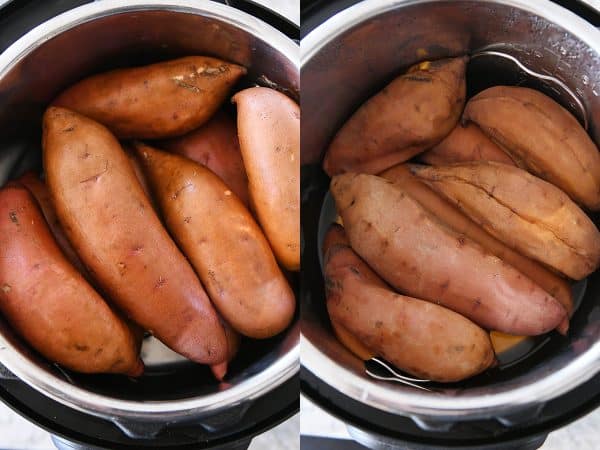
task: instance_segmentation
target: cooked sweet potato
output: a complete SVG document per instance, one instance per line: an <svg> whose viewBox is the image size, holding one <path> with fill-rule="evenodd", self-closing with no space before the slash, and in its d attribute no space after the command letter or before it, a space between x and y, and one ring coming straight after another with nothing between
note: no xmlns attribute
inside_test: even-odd
<svg viewBox="0 0 600 450"><path fill-rule="evenodd" d="M118 138L137 138L156 139L183 135L200 126L211 117L225 100L233 86L247 70L243 67L214 58L201 56L191 56L140 67L119 69L89 77L68 88L54 100L53 105L70 109L106 125Z"/></svg>
<svg viewBox="0 0 600 450"><path fill-rule="evenodd" d="M405 191L392 182L379 177L363 174L345 174L334 177L331 184L331 190L353 249L381 276L395 288L409 295L438 303L463 315L485 328L513 334L539 335L556 328L566 316L566 311L558 301L530 279L486 250L471 239L454 231L441 222Z"/></svg>
<svg viewBox="0 0 600 450"><path fill-rule="evenodd" d="M555 186L516 167L494 162L478 162L447 166L411 166L412 173L424 180L434 189L461 209L464 213L490 233L514 249L563 273L571 278L579 280L593 272L600 264L600 233L584 212L563 192Z"/></svg>
<svg viewBox="0 0 600 450"><path fill-rule="evenodd" d="M492 365L495 359L494 354L488 334L468 319L439 305L394 293L358 256L349 246L338 244L329 248L325 255L325 278L328 312L334 323L340 324L375 354L382 356L403 370L419 377L442 382L458 381L476 375Z"/></svg>
<svg viewBox="0 0 600 450"><path fill-rule="evenodd" d="M475 124L471 123L464 125L459 123L452 131L449 135L431 149L425 152L420 156L420 160L429 164L436 165L441 165L464 162L477 161L495 161L507 164L515 165L511 158L495 143L488 138Z"/></svg>
<svg viewBox="0 0 600 450"><path fill-rule="evenodd" d="M475 122L490 138L501 145L519 166L559 187L578 203L595 210L600 208L600 157L597 147L574 117L554 100L535 90L522 87L497 86L485 90L468 101L464 113L464 120Z"/></svg>
<svg viewBox="0 0 600 450"><path fill-rule="evenodd" d="M50 198L50 194L45 183L41 181L35 173L30 171L21 176L17 181L27 188L37 201L41 209L51 231L59 247L74 267L78 270L87 278L89 275L86 268L68 240L58 219Z"/></svg>
<svg viewBox="0 0 600 450"><path fill-rule="evenodd" d="M237 106L237 123L241 151L249 182L250 199L253 209L278 260L287 270L298 271L300 266L300 110L298 105L288 97L272 89L261 87L254 87L239 92L231 99Z"/></svg>
<svg viewBox="0 0 600 450"><path fill-rule="evenodd" d="M217 315L192 268L163 227L137 180L133 167L115 137L103 126L79 114L62 108L50 107L43 116L43 157L47 183L58 216L70 241L98 284L126 315L130 317L175 351L197 362L211 364L223 362L228 354L226 337Z"/></svg>
<svg viewBox="0 0 600 450"><path fill-rule="evenodd" d="M524 256L511 248L490 234L463 213L453 204L434 191L421 179L412 174L408 165L402 164L389 169L380 175L392 181L417 201L440 221L455 231L473 240L490 252L514 267L539 285L562 304L570 316L573 310L573 300L570 285L562 278L538 263ZM568 318L565 319L558 328L564 335L568 328Z"/></svg>
<svg viewBox="0 0 600 450"><path fill-rule="evenodd" d="M419 64L394 80L381 91L364 103L340 129L329 146L323 164L324 169L330 176L346 172L370 173L374 174L407 160L438 143L456 126L464 107L466 89L465 72L468 57L462 57Z"/></svg>
<svg viewBox="0 0 600 450"><path fill-rule="evenodd" d="M208 122L199 128L181 137L158 143L158 147L186 157L209 168L220 177L248 208L249 204L248 180L241 155L235 120L221 110L215 114Z"/></svg>
<svg viewBox="0 0 600 450"><path fill-rule="evenodd" d="M145 174L154 193L167 226L172 235L192 264L220 314L237 331L244 335L258 339L271 337L282 331L289 325L295 310L294 294L277 264L267 240L249 212L221 179L207 168L184 157L160 151L139 143L135 146Z"/></svg>
<svg viewBox="0 0 600 450"><path fill-rule="evenodd" d="M221 321L227 338L227 348L228 348L226 360L224 362L210 366L212 372L217 380L222 381L227 373L229 367L229 363L234 359L238 352L241 342L241 337L230 325L223 321Z"/></svg>
<svg viewBox="0 0 600 450"><path fill-rule="evenodd" d="M13 186L0 190L0 310L17 332L33 347L48 359L74 371L89 373L120 373L138 377L143 371L143 364L139 358L139 343L124 321L112 311L106 303L67 259L56 243L35 200L25 187Z"/></svg>

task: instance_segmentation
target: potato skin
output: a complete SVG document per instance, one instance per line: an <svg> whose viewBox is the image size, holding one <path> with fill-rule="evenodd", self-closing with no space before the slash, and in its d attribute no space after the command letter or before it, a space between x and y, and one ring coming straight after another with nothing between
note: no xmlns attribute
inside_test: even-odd
<svg viewBox="0 0 600 450"><path fill-rule="evenodd" d="M183 136L158 143L158 147L188 158L207 167L221 178L238 197L247 208L249 204L248 179L240 151L235 120L222 111L218 111L209 121L199 128Z"/></svg>
<svg viewBox="0 0 600 450"><path fill-rule="evenodd" d="M139 143L136 146L137 155L156 198L168 229L195 269L219 313L237 331L246 336L258 339L271 337L283 331L291 322L295 309L294 295L275 259L267 241L259 227L242 203L219 177L208 169L186 158L160 151Z"/></svg>
<svg viewBox="0 0 600 450"><path fill-rule="evenodd" d="M421 205L441 221L455 231L471 239L505 262L511 265L539 285L562 304L570 316L573 310L573 302L572 293L569 283L537 262L522 255L491 235L449 201L429 187L423 180L412 173L410 169L418 166L403 164L389 169L382 173L382 177L394 182L397 186L404 190ZM558 328L561 333L565 334L568 328L568 318L565 319Z"/></svg>
<svg viewBox="0 0 600 450"><path fill-rule="evenodd" d="M438 303L463 315L486 329L521 335L539 335L556 328L566 316L566 312L560 303L527 277L486 250L478 244L446 226L394 183L379 177L363 174L344 174L332 178L331 190L353 249L381 276L395 288L409 295Z"/></svg>
<svg viewBox="0 0 600 450"><path fill-rule="evenodd" d="M394 293L377 276L358 256L350 247L338 244L330 248L325 257L325 270L328 312L333 321L340 324L366 346L398 367L416 376L440 382L450 382L457 381L476 375L492 365L495 359L490 340L486 332L466 318L439 305Z"/></svg>
<svg viewBox="0 0 600 450"><path fill-rule="evenodd" d="M352 172L376 174L392 166L405 161L436 144L449 134L458 122L464 105L466 88L465 73L468 56L458 58L446 59L417 65L404 74L398 77L377 94L365 102L348 120L338 132L329 146L323 162L323 169L331 176L346 172Z"/></svg>
<svg viewBox="0 0 600 450"><path fill-rule="evenodd" d="M485 90L469 100L465 108L463 119L477 124L485 134L498 143L510 154L517 164L543 179L559 187L578 203L593 210L600 209L600 155L596 146L574 116L552 99L535 90L522 87L496 86Z"/></svg>
<svg viewBox="0 0 600 450"><path fill-rule="evenodd" d="M514 165L513 160L495 143L488 138L475 124L471 123L464 125L459 123L452 131L449 135L431 149L425 152L420 156L420 160L431 165L443 165L455 163L477 161L494 161Z"/></svg>
<svg viewBox="0 0 600 450"><path fill-rule="evenodd" d="M254 87L239 92L231 99L237 106L237 115L238 134L243 159L249 181L250 200L253 208L278 261L288 270L297 271L300 267L300 110L298 105L288 97L272 89L261 87Z"/></svg>
<svg viewBox="0 0 600 450"><path fill-rule="evenodd" d="M197 362L211 364L223 362L227 355L226 337L217 315L193 270L163 227L136 178L132 165L116 139L105 127L79 114L62 108L50 107L45 113L43 123L43 156L47 183L59 218L69 239L96 281L125 314L138 323L175 351Z"/></svg>
<svg viewBox="0 0 600 450"><path fill-rule="evenodd" d="M53 101L53 106L63 107L77 112L103 124L119 138L157 139L182 135L200 126L211 117L225 100L233 85L247 72L244 67L229 63L215 58L200 56L190 56L140 67L119 69L89 77L68 88Z"/></svg>
<svg viewBox="0 0 600 450"><path fill-rule="evenodd" d="M46 185L36 174L30 171L22 175L17 181L26 187L35 198L39 205L56 242L67 258L75 268L87 278L89 279L89 275L86 268L68 240L60 223L57 217L53 206L51 202L51 197Z"/></svg>
<svg viewBox="0 0 600 450"><path fill-rule="evenodd" d="M435 190L461 209L464 213L490 233L510 247L529 257L549 266L573 279L580 280L595 270L600 264L600 234L591 220L567 195L555 186L516 167L494 162L476 162L445 166L411 166L411 171L426 182Z"/></svg>
<svg viewBox="0 0 600 450"><path fill-rule="evenodd" d="M0 190L0 310L19 334L45 357L71 370L86 373L117 373L139 376L143 371L143 364L139 358L139 347L133 334L122 319L118 317L75 268L71 265L57 245L35 200L25 187L15 185Z"/></svg>

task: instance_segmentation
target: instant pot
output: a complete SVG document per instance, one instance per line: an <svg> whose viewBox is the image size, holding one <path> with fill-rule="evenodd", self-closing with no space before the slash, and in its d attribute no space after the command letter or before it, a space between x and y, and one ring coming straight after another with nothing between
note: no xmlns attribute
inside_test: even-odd
<svg viewBox="0 0 600 450"><path fill-rule="evenodd" d="M29 169L41 170L41 115L49 101L65 87L90 74L118 67L144 64L190 54L207 54L246 66L249 72L240 85L267 84L279 88L297 100L299 95L299 28L282 17L249 1L174 0L86 1L76 0L34 1L0 2L0 137L0 185ZM58 449L123 449L146 448L175 449L246 449L253 437L276 425L299 410L299 326L297 318L290 328L276 337L261 341L243 341L238 357L233 361L224 382L216 382L207 367L191 363L174 353L152 338L146 338L142 350L147 369L145 375L136 380L120 376L76 374L49 363L31 350L0 320L0 399L20 414L51 433ZM297 290L299 280L292 280Z"/></svg>
<svg viewBox="0 0 600 450"><path fill-rule="evenodd" d="M353 439L371 449L535 449L542 445L548 433L595 409L600 403L600 275L598 271L576 286L575 297L581 300L566 338L552 333L526 359L506 367L497 367L467 381L434 387L437 392L425 392L401 384L375 380L366 376L364 363L350 353L335 339L326 310L323 278L319 258L321 237L332 216L330 211L329 180L320 165L331 138L358 106L414 63L426 59L437 59L486 51L505 56L472 58L466 77L470 96L493 84L516 84L538 88L572 110L596 142L600 145L600 31L596 30L600 17L591 2L578 1L472 0L379 0L323 2L319 0L302 2L302 131L301 206L303 247L301 282L301 391L316 404L345 422ZM336 448L334 444L308 438L302 442L309 448ZM600 215L591 216L598 227Z"/></svg>

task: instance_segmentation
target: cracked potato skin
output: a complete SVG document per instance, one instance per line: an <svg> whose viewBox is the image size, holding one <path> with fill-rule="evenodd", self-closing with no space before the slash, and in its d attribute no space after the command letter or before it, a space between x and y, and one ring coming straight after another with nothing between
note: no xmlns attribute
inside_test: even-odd
<svg viewBox="0 0 600 450"><path fill-rule="evenodd" d="M586 214L559 188L516 167L494 162L477 162L435 167L412 165L410 171L446 198L487 231L513 249L562 273L575 280L583 279L600 265L600 232Z"/></svg>
<svg viewBox="0 0 600 450"><path fill-rule="evenodd" d="M124 320L116 314L67 259L57 244L36 201L30 192L23 186L13 184L0 190L0 309L9 322L26 341L48 359L74 371L86 373L118 373L139 377L143 371L143 364L139 358L140 342Z"/></svg>
<svg viewBox="0 0 600 450"><path fill-rule="evenodd" d="M158 150L138 142L135 146L138 158L159 205L167 227L182 250L194 267L216 308L233 329L246 336L258 339L269 338L283 331L291 322L295 309L295 297L276 261L268 242L250 213L225 183L209 169L186 158Z"/></svg>
<svg viewBox="0 0 600 450"><path fill-rule="evenodd" d="M424 63L415 66L406 73L396 78L381 91L361 105L336 134L327 150L323 164L324 170L331 176L347 172L376 174L394 165L404 162L441 141L457 124L464 106L466 91L465 71L468 56L457 58L447 59Z"/></svg>
<svg viewBox="0 0 600 450"><path fill-rule="evenodd" d="M192 268L163 227L138 181L128 157L114 136L102 125L77 113L62 108L50 107L43 116L43 157L47 183L59 218L69 239L95 280L124 313L175 351L198 363L215 364L225 361L227 354L227 340L218 316Z"/></svg>
<svg viewBox="0 0 600 450"><path fill-rule="evenodd" d="M444 307L425 301L394 293L367 265L350 247L329 234L344 233L334 226L327 234L326 241L339 241L328 247L324 247L325 282L327 297L327 308L332 321L347 330L360 345L359 349L379 355L403 370L415 376L441 382L452 382L471 377L482 372L495 362L495 356L488 334L468 319Z"/></svg>
<svg viewBox="0 0 600 450"><path fill-rule="evenodd" d="M66 108L77 112L105 125L119 138L158 139L183 135L200 126L212 116L226 99L234 84L247 72L244 67L214 58L202 56L191 56L135 68L119 69L88 77L65 90L53 101L52 105Z"/></svg>
<svg viewBox="0 0 600 450"><path fill-rule="evenodd" d="M484 328L517 335L541 335L557 327L567 315L563 306L533 281L467 237L452 230L391 181L371 175L349 173L332 178L331 191L353 249L386 281L405 294L440 304L465 316Z"/></svg>
<svg viewBox="0 0 600 450"><path fill-rule="evenodd" d="M578 203L592 210L600 210L600 154L597 147L574 116L552 99L538 91L524 87L496 86L481 92L469 100L463 114L463 120L475 122L486 135L503 147L517 165L560 188Z"/></svg>

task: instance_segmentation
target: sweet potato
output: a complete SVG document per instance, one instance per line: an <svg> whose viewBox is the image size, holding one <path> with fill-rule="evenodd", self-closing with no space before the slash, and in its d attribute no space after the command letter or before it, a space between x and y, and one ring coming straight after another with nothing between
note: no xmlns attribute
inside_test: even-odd
<svg viewBox="0 0 600 450"><path fill-rule="evenodd" d="M471 239L454 231L441 222L405 191L392 182L376 176L350 173L333 177L331 190L353 249L381 276L395 288L408 295L438 303L463 315L487 329L501 331L512 334L539 335L556 328L566 316L566 311L559 302L526 276L487 251Z"/></svg>
<svg viewBox="0 0 600 450"><path fill-rule="evenodd" d="M600 234L591 220L568 196L555 186L516 167L494 162L477 162L446 166L411 166L411 171L458 207L468 216L490 233L510 247L529 257L549 266L578 281L593 272L600 264Z"/></svg>
<svg viewBox="0 0 600 450"><path fill-rule="evenodd" d="M532 89L520 87L497 86L485 90L468 101L464 113L464 120L474 122L493 140L501 145L518 165L562 189L575 201L588 208L595 210L600 208L600 157L596 146L576 119L565 109L553 100L541 93Z"/></svg>
<svg viewBox="0 0 600 450"><path fill-rule="evenodd" d="M493 161L514 165L512 159L495 143L488 138L475 124L471 123L464 125L459 123L452 131L449 135L431 149L425 152L420 156L420 160L429 164L436 165L441 165L482 160Z"/></svg>
<svg viewBox="0 0 600 450"><path fill-rule="evenodd" d="M375 354L382 356L403 370L413 375L436 381L447 382L457 381L476 375L492 365L495 359L489 336L486 332L466 318L439 305L394 293L385 284L358 256L350 247L338 244L328 249L325 256L325 278L328 312L334 323L339 323Z"/></svg>
<svg viewBox="0 0 600 450"><path fill-rule="evenodd" d="M120 373L138 377L143 371L143 364L139 358L139 346L133 334L124 321L112 311L106 303L66 258L57 245L35 200L25 187L13 186L0 190L0 310L18 333L33 347L48 359L74 371L89 373Z"/></svg>
<svg viewBox="0 0 600 450"><path fill-rule="evenodd" d="M455 128L464 107L466 86L465 75L467 56L424 63L416 66L394 80L381 91L366 102L353 114L338 132L329 146L323 162L324 169L330 176L346 172L370 173L374 174L407 160L438 143Z"/></svg>
<svg viewBox="0 0 600 450"><path fill-rule="evenodd" d="M235 330L246 336L259 339L271 337L282 331L289 325L295 310L294 294L277 264L269 245L258 225L241 202L217 175L205 167L186 158L160 151L139 143L135 146L145 174L154 193L168 229L195 269L218 311Z"/></svg>
<svg viewBox="0 0 600 450"><path fill-rule="evenodd" d="M217 315L192 268L164 229L137 180L132 165L116 139L105 127L79 114L62 108L50 107L43 116L43 157L47 183L59 218L70 241L98 284L126 315L151 332L170 348L196 362L211 364L223 362L228 354L226 337Z"/></svg>
<svg viewBox="0 0 600 450"><path fill-rule="evenodd" d="M250 200L253 208L278 261L288 270L297 271L300 266L300 109L294 101L275 90L262 87L254 87L239 92L231 99L237 106L237 117L238 133L242 155L249 181Z"/></svg>
<svg viewBox="0 0 600 450"><path fill-rule="evenodd" d="M562 278L536 262L515 251L487 232L446 199L426 185L424 181L411 173L409 165L403 164L389 169L380 175L385 178L392 181L399 187L405 191L423 207L445 224L458 233L468 237L505 262L511 265L535 282L561 303L570 316L573 310L573 300L570 285ZM568 318L565 319L558 328L564 335L568 328Z"/></svg>
<svg viewBox="0 0 600 450"><path fill-rule="evenodd" d="M182 135L200 126L214 114L227 97L232 87L246 72L246 68L214 58L201 56L191 56L140 67L119 69L89 77L68 88L54 100L53 105L73 110L105 125L119 138L157 139Z"/></svg>
<svg viewBox="0 0 600 450"><path fill-rule="evenodd" d="M68 240L58 219L56 213L52 204L50 194L45 183L41 181L35 173L30 171L21 176L17 181L26 187L35 198L43 213L51 232L55 239L59 247L63 252L68 260L75 268L87 278L89 277L87 270L79 257Z"/></svg>
<svg viewBox="0 0 600 450"><path fill-rule="evenodd" d="M215 114L208 122L199 128L181 137L158 143L158 147L186 157L209 168L222 179L225 183L248 208L249 204L248 181L240 150L235 121L228 115L222 111Z"/></svg>
<svg viewBox="0 0 600 450"><path fill-rule="evenodd" d="M223 321L221 321L227 338L227 356L224 362L210 366L212 372L217 380L222 381L227 373L229 367L229 363L234 359L238 352L241 342L241 337L230 325Z"/></svg>

